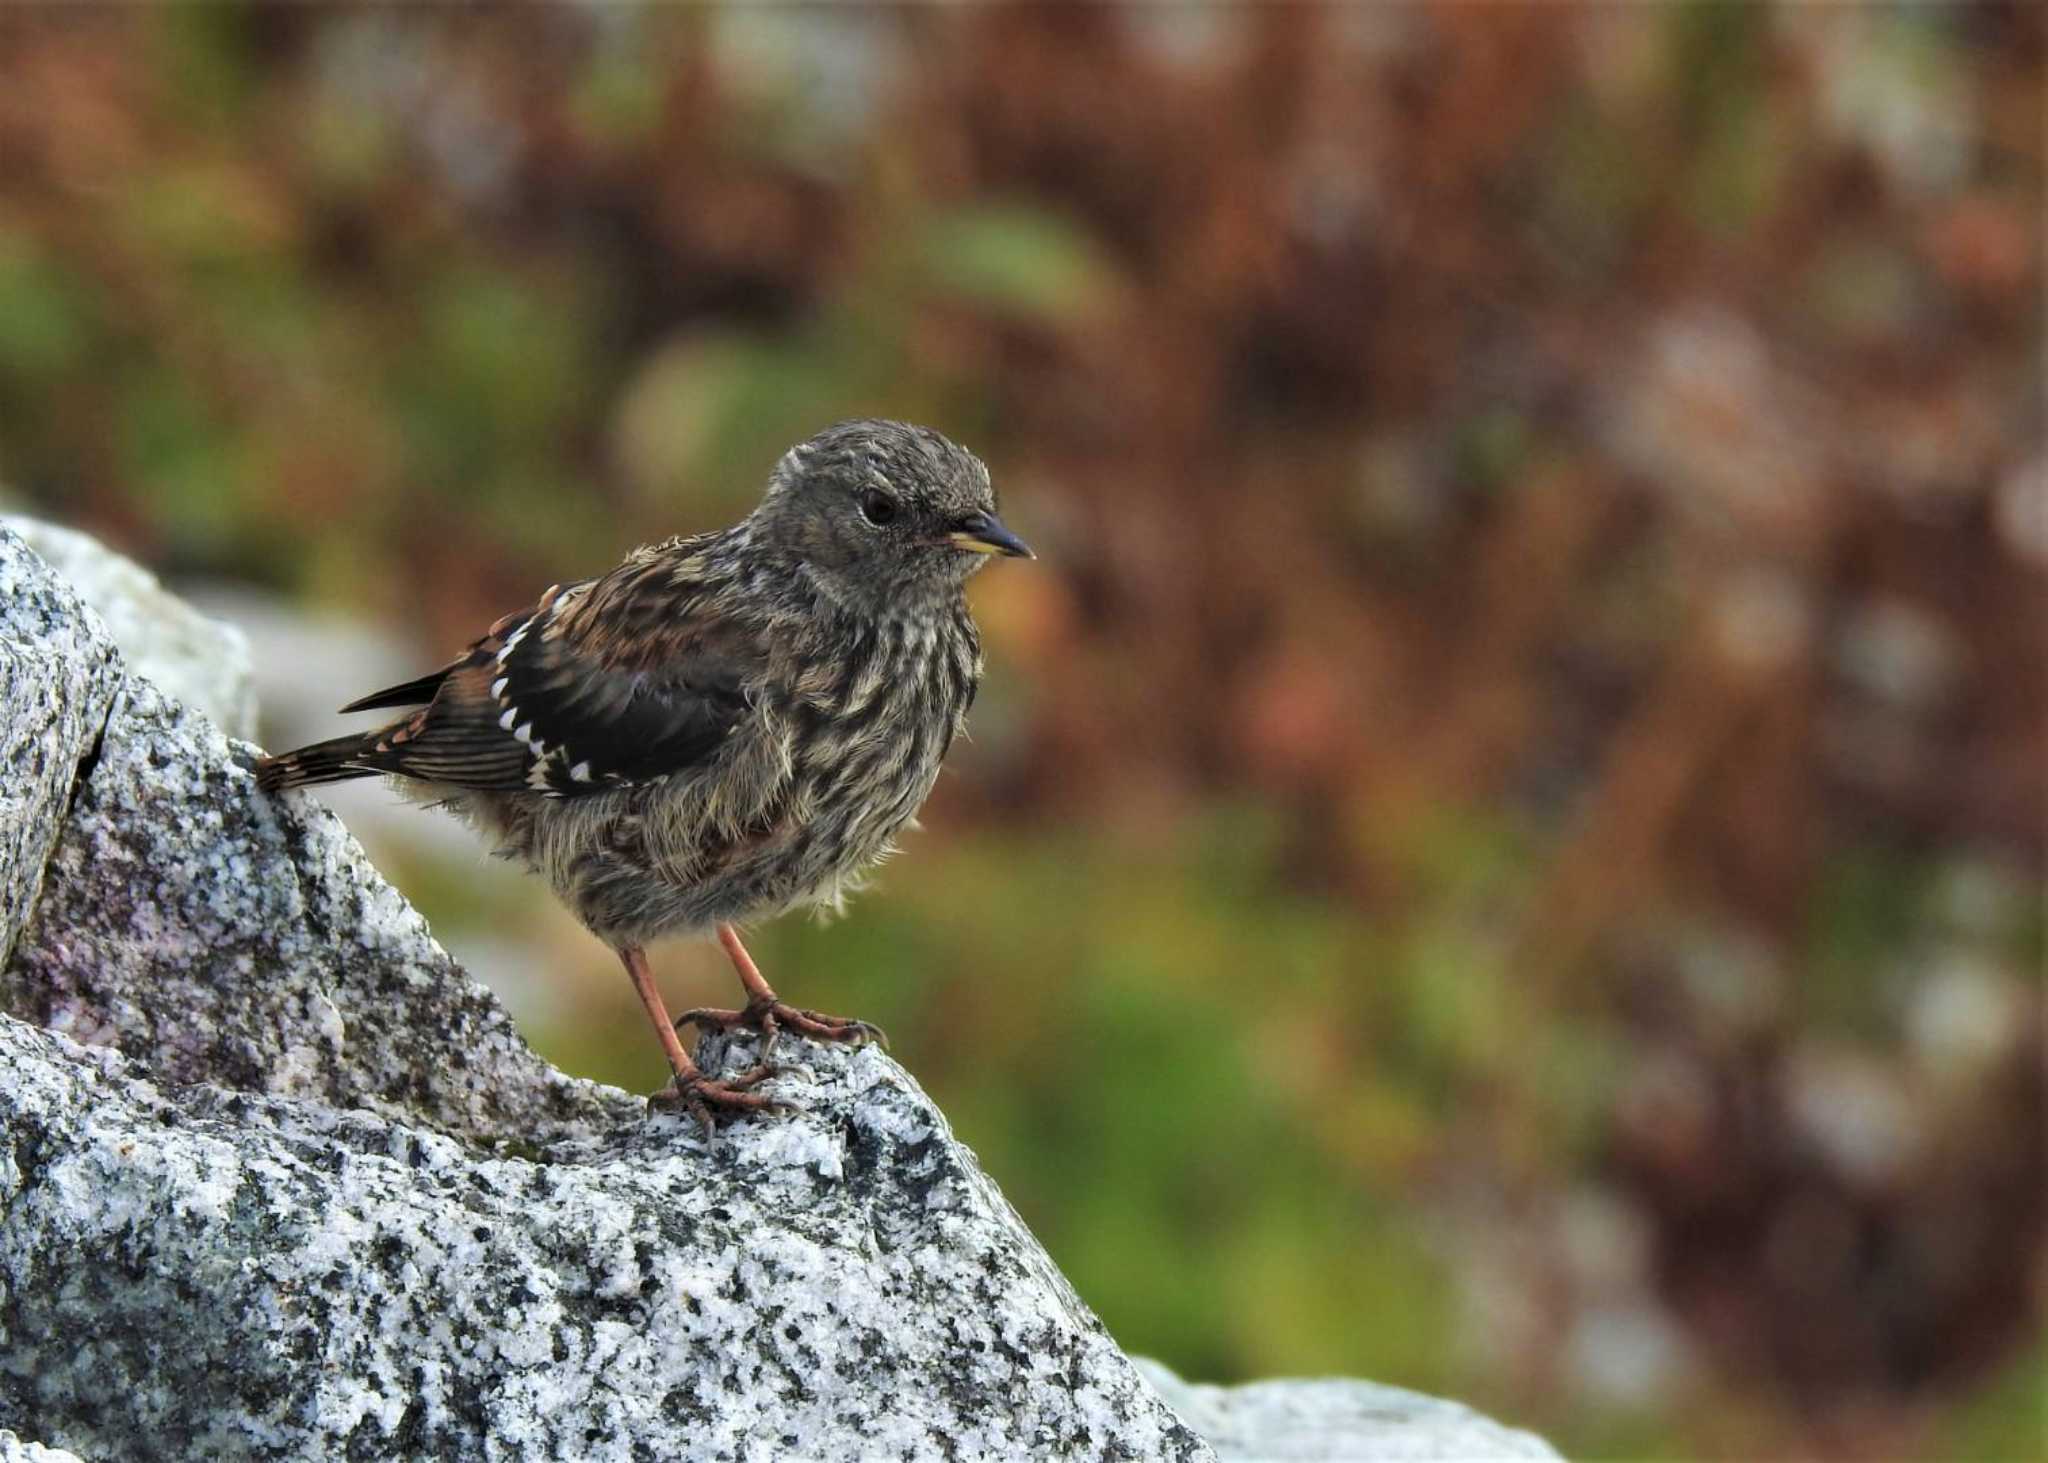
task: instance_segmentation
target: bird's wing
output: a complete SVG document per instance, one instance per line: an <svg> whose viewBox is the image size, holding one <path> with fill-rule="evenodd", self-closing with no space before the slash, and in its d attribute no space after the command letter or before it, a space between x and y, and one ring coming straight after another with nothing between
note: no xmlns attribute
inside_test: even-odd
<svg viewBox="0 0 2048 1463"><path fill-rule="evenodd" d="M552 589L532 609L505 618L438 677L430 703L378 736L373 757L382 770L457 787L486 791L536 791L569 797L664 779L708 759L749 711L748 688L764 675L767 660L752 632L714 610L706 586L676 573L673 562L631 561L603 579Z"/></svg>
<svg viewBox="0 0 2048 1463"><path fill-rule="evenodd" d="M414 679L364 695L339 708L339 714L351 714L375 709L424 705L432 702L448 678L483 655L495 655L515 629L562 594L564 588L558 585L550 588L538 604L501 618L460 656L436 670ZM569 592L580 590L584 585L571 584Z"/></svg>

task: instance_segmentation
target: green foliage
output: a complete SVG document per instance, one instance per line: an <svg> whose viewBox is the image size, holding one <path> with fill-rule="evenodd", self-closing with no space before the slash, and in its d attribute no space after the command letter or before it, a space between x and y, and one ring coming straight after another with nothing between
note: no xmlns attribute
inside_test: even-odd
<svg viewBox="0 0 2048 1463"><path fill-rule="evenodd" d="M74 274L43 250L31 235L0 229L0 378L27 384L77 369L96 332L93 294Z"/></svg>
<svg viewBox="0 0 2048 1463"><path fill-rule="evenodd" d="M233 535L241 520L246 482L243 471L244 445L226 432L208 405L179 374L159 366L141 366L133 371L122 395L119 446L125 467L139 480L157 485L150 504L157 515L156 526L170 540L219 540Z"/></svg>
<svg viewBox="0 0 2048 1463"><path fill-rule="evenodd" d="M2039 1339L2019 1352L1990 1386L1986 1387L1954 1415L1930 1455L1965 1463L2015 1463L2048 1457L2048 1339Z"/></svg>
<svg viewBox="0 0 2048 1463"><path fill-rule="evenodd" d="M1103 310L1114 289L1114 270L1085 230L1042 207L1021 203L985 202L932 217L919 233L915 275L928 289L1028 321L1061 324L1094 318Z"/></svg>
<svg viewBox="0 0 2048 1463"><path fill-rule="evenodd" d="M1189 858L1130 860L1090 841L1045 836L914 848L932 866L916 877L889 871L890 890L831 928L784 923L762 933L762 945L790 980L876 1014L1070 1276L1125 1343L1200 1375L1235 1376L1322 1368L1442 1385L1455 1291L1425 1249L1419 1221L1368 1180L1372 1151L1334 1162L1312 1108L1355 1088L1372 1093L1399 1079L1367 1068L1344 1074L1333 1092L1325 1006L1371 973L1346 967L1341 946L1364 943L1361 927L1316 909L1297 927L1243 880L1245 860L1230 855L1229 823L1194 836Z"/></svg>
<svg viewBox="0 0 2048 1463"><path fill-rule="evenodd" d="M1913 949L1917 933L1926 927L1926 908L1933 870L1922 862L1877 848L1846 852L1830 866L1813 905L1807 973L1799 992L1809 1021L1817 1028L1845 1035L1878 1036L1891 1030L1896 1009L1888 997L1901 969L1925 958L1926 951Z"/></svg>

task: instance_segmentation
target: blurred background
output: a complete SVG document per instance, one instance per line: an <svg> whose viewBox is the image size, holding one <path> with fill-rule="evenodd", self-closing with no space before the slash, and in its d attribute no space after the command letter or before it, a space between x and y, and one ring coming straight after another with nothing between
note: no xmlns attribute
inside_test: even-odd
<svg viewBox="0 0 2048 1463"><path fill-rule="evenodd" d="M876 1019L1123 1344L1206 1380L1340 1372L1457 1395L1588 1456L2042 1457L2044 1329L2042 997L2048 510L2042 376L2044 13L2040 6L1415 5L1322 8L724 10L584 5L510 12L212 6L0 10L0 475L15 506L100 533L254 636L272 746L337 732L339 702L442 661L496 615L651 538L730 522L790 441L857 413L925 420L980 451L1041 563L999 566L972 585L992 667L973 725L907 851L839 924L765 927L753 948L790 999ZM450 946L504 993L538 1046L574 1070L648 1091L666 1076L616 963L539 890L450 827L361 784L334 800ZM658 951L671 1002L725 1001L732 980L713 947Z"/></svg>

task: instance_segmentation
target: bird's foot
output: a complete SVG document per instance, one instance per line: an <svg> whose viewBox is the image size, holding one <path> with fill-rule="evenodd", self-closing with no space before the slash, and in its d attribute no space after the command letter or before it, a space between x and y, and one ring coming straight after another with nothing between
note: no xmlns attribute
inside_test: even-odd
<svg viewBox="0 0 2048 1463"><path fill-rule="evenodd" d="M880 1027L862 1020L830 1016L813 1010L793 1007L778 999L755 1000L743 1009L697 1008L685 1012L674 1021L678 1029L693 1024L707 1030L729 1031L744 1027L762 1032L761 1062L766 1064L785 1028L822 1042L848 1043L859 1046L874 1042L887 1051L889 1041Z"/></svg>
<svg viewBox="0 0 2048 1463"><path fill-rule="evenodd" d="M791 1110L789 1104L750 1089L779 1071L765 1061L752 1068L728 1078L712 1078L699 1071L677 1072L669 1085L648 1097L649 1108L688 1111L703 1125L707 1139L714 1134L718 1115L764 1112L783 1112Z"/></svg>

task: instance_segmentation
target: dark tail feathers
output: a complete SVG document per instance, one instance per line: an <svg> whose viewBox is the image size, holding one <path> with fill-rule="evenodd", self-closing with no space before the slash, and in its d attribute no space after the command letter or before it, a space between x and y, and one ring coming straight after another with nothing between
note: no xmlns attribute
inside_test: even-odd
<svg viewBox="0 0 2048 1463"><path fill-rule="evenodd" d="M255 767L259 787L270 792L379 775L381 769L366 762L366 758L375 756L375 735L356 734L324 741L278 756L260 758Z"/></svg>

